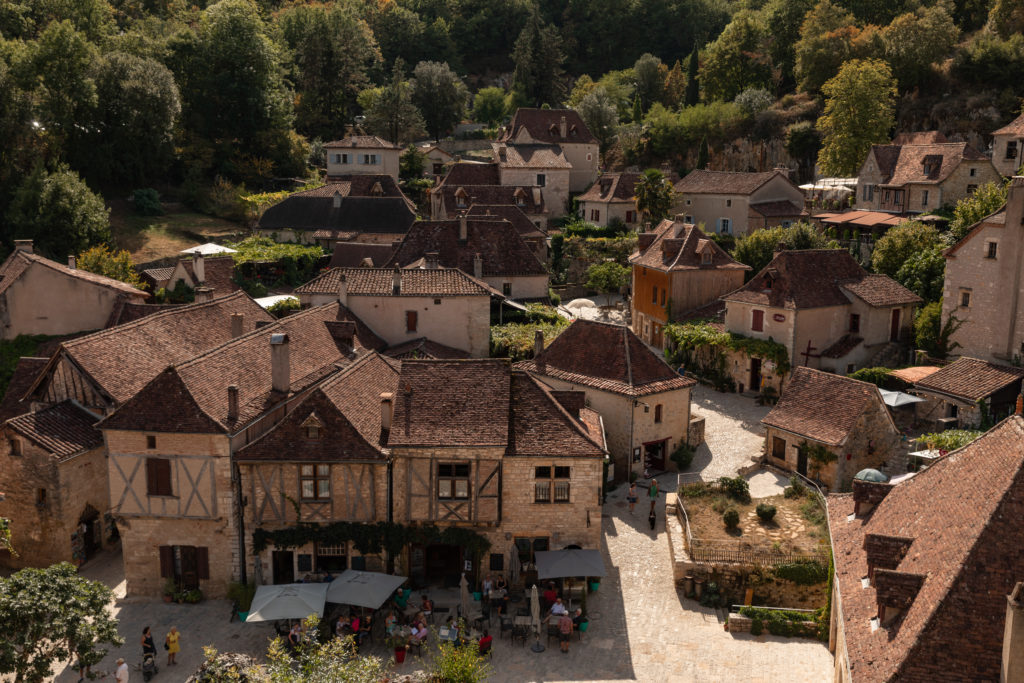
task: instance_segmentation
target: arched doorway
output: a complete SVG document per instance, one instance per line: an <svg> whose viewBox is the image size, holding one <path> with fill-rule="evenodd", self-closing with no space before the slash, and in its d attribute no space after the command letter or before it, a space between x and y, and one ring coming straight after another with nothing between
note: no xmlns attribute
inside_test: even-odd
<svg viewBox="0 0 1024 683"><path fill-rule="evenodd" d="M79 518L77 529L72 535L72 556L81 563L86 561L95 555L102 547L102 523L99 511L90 504L86 504Z"/></svg>

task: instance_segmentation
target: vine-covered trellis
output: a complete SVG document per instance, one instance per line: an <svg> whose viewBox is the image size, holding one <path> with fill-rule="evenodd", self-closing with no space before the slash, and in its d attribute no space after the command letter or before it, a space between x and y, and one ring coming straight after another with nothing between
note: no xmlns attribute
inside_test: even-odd
<svg viewBox="0 0 1024 683"><path fill-rule="evenodd" d="M479 557L491 547L490 542L483 536L473 530L459 527L449 527L442 529L433 524L412 526L391 522L364 523L354 522L336 522L328 524L303 523L287 528L272 530L258 528L253 531L253 552L258 553L271 545L281 548L296 548L313 542L330 545L338 545L349 542L363 555L380 554L383 550L393 557L398 555L407 544L414 543L456 545L464 548L475 557Z"/></svg>
<svg viewBox="0 0 1024 683"><path fill-rule="evenodd" d="M757 339L721 330L706 321L666 325L665 332L671 343L666 353L672 366L684 365L688 371L722 389L731 382L726 365L726 351L741 352L747 356L772 361L780 375L790 371L790 356L785 346L773 340Z"/></svg>

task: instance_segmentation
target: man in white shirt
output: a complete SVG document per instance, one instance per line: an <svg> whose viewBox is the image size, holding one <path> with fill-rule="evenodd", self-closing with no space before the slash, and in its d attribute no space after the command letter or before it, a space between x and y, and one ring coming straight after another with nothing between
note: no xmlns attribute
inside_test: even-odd
<svg viewBox="0 0 1024 683"><path fill-rule="evenodd" d="M551 615L562 615L567 614L567 610L563 603L561 598L557 598L555 603L551 606Z"/></svg>
<svg viewBox="0 0 1024 683"><path fill-rule="evenodd" d="M129 677L129 669L127 664L123 658L119 658L116 663L117 667L115 674L115 679L117 683L128 683Z"/></svg>

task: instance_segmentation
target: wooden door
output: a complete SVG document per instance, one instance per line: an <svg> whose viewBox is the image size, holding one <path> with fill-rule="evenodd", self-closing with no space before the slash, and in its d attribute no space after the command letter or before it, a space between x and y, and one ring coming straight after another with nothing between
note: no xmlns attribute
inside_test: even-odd
<svg viewBox="0 0 1024 683"><path fill-rule="evenodd" d="M761 373L762 361L758 358L751 358L750 361L751 364L750 369L749 390L754 391L759 391L761 387L762 376Z"/></svg>
<svg viewBox="0 0 1024 683"><path fill-rule="evenodd" d="M199 566L197 548L194 546L179 546L181 565L181 573L180 577L181 585L184 590L191 590L199 587Z"/></svg>
<svg viewBox="0 0 1024 683"><path fill-rule="evenodd" d="M273 584L279 584L294 583L294 557L292 551L273 551L272 556Z"/></svg>
<svg viewBox="0 0 1024 683"><path fill-rule="evenodd" d="M890 340L895 342L899 340L900 332L900 310L895 308L892 312L891 321Z"/></svg>
<svg viewBox="0 0 1024 683"><path fill-rule="evenodd" d="M654 443L644 443L645 455L644 469L652 473L665 470L665 458L666 442L665 440Z"/></svg>
<svg viewBox="0 0 1024 683"><path fill-rule="evenodd" d="M798 451L797 468L797 472L802 475L807 476L807 454L806 449L800 448Z"/></svg>

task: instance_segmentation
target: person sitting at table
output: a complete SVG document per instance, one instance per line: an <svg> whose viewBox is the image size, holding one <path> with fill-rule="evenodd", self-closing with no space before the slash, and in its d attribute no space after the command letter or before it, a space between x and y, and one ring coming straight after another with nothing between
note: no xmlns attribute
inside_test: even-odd
<svg viewBox="0 0 1024 683"><path fill-rule="evenodd" d="M580 626L588 621L587 617L582 614L582 609L577 608L574 615L572 619L573 625L576 630L580 630ZM582 639L582 632L581 637Z"/></svg>
<svg viewBox="0 0 1024 683"><path fill-rule="evenodd" d="M288 643L294 650L301 642L303 635L301 622L296 622L291 628L288 635Z"/></svg>
<svg viewBox="0 0 1024 683"><path fill-rule="evenodd" d="M559 616L561 615L565 615L568 613L566 608L563 603L561 598L557 598L550 610L551 615Z"/></svg>
<svg viewBox="0 0 1024 683"><path fill-rule="evenodd" d="M407 598L406 598L403 590L400 587L396 592L393 598L393 602L399 610L404 610L407 605Z"/></svg>
<svg viewBox="0 0 1024 683"><path fill-rule="evenodd" d="M370 636L370 632L372 628L372 616L368 615L357 621L358 625L355 629L357 634L356 639L357 645L361 646L364 641Z"/></svg>
<svg viewBox="0 0 1024 683"><path fill-rule="evenodd" d="M496 581L494 585L495 589L503 590L507 591L508 587L507 583L503 575L498 574Z"/></svg>
<svg viewBox="0 0 1024 683"><path fill-rule="evenodd" d="M422 595L421 612L425 617L429 618L432 613L433 609L433 604L426 594Z"/></svg>
<svg viewBox="0 0 1024 683"><path fill-rule="evenodd" d="M491 575L488 574L482 582L481 591L484 596L488 594L493 590L494 584Z"/></svg>
<svg viewBox="0 0 1024 683"><path fill-rule="evenodd" d="M488 630L485 629L482 636L479 641L478 646L478 652L481 656L487 654L491 648L493 639L489 634Z"/></svg>
<svg viewBox="0 0 1024 683"><path fill-rule="evenodd" d="M352 630L351 621L347 615L342 614L339 617L335 626L335 635L339 637L343 637L351 634Z"/></svg>
<svg viewBox="0 0 1024 683"><path fill-rule="evenodd" d="M397 618L395 615L393 610L389 610L388 614L385 619L385 630L388 635L391 635L394 631L398 624Z"/></svg>
<svg viewBox="0 0 1024 683"><path fill-rule="evenodd" d="M550 607L552 605L556 602L558 595L554 582L549 582L548 586L543 592L543 596L546 605Z"/></svg>
<svg viewBox="0 0 1024 683"><path fill-rule="evenodd" d="M414 642L419 643L424 642L428 634L428 631L425 624L419 621L415 621L412 626L411 633L411 637Z"/></svg>

